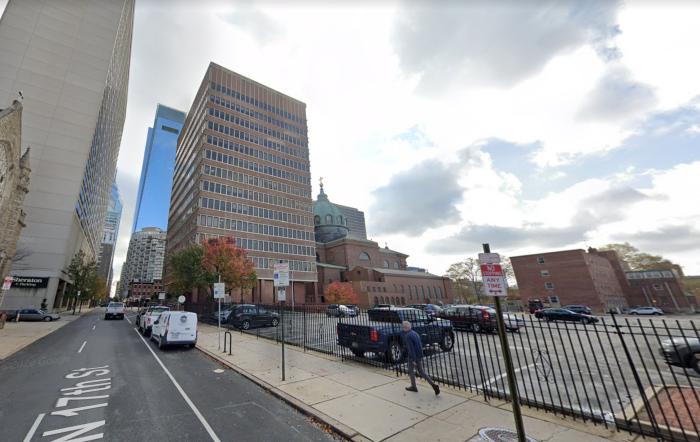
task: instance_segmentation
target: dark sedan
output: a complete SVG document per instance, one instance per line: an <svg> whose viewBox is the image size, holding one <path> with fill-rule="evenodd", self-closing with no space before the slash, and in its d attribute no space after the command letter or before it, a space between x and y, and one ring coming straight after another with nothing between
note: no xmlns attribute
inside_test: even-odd
<svg viewBox="0 0 700 442"><path fill-rule="evenodd" d="M599 319L592 315L583 314L574 312L573 311L561 308L551 308L538 311L535 313L535 317L539 319L544 319L548 321L566 321L579 322L585 324L590 324L599 322Z"/></svg>
<svg viewBox="0 0 700 442"><path fill-rule="evenodd" d="M413 308L424 311L426 313L431 316L436 316L444 310L442 308L434 304L413 304L405 306L408 308Z"/></svg>
<svg viewBox="0 0 700 442"><path fill-rule="evenodd" d="M579 305L568 305L563 307L563 309L569 310L574 312L577 313L588 315L592 314L591 310L587 306Z"/></svg>
<svg viewBox="0 0 700 442"><path fill-rule="evenodd" d="M659 348L659 352L664 358L666 362L670 365L686 368L691 368L700 375L700 338L681 337L668 339L661 342L661 348Z"/></svg>
<svg viewBox="0 0 700 442"><path fill-rule="evenodd" d="M228 323L237 328L245 330L255 327L271 326L276 327L279 323L279 315L264 308L248 305L242 305L230 310L228 317Z"/></svg>

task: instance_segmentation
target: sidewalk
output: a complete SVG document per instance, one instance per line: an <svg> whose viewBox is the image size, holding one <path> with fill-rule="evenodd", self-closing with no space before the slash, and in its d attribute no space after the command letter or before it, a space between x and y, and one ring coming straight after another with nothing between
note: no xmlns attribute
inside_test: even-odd
<svg viewBox="0 0 700 442"><path fill-rule="evenodd" d="M58 321L45 322L41 321L35 322L24 321L16 322L6 322L4 328L0 330L0 362L25 347L55 331L94 309L88 308L83 308L81 313L76 312L75 316L68 312L57 313L61 316Z"/></svg>
<svg viewBox="0 0 700 442"><path fill-rule="evenodd" d="M494 399L487 403L482 396L445 387L438 397L423 380L418 380L419 393L411 393L404 390L409 384L407 376L397 377L395 372L378 369L353 362L342 362L336 358L309 352L305 353L296 347L285 346L286 380L281 380L281 347L273 342L232 331L233 349L231 356L223 352L224 329L222 329L222 350L218 349L218 335L216 327L199 324L198 348L304 412L333 427L341 434L354 441L424 442L429 441L484 441L478 434L479 428L490 427L514 429L513 417L510 404ZM604 428L524 407L524 423L528 436L540 441L601 442L612 440L621 442L637 440L637 436Z"/></svg>

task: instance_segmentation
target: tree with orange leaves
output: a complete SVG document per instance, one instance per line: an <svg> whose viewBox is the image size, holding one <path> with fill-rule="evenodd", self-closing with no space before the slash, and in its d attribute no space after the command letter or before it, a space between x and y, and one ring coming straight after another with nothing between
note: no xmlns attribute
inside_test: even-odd
<svg viewBox="0 0 700 442"><path fill-rule="evenodd" d="M351 285L338 282L334 282L326 287L324 292L325 302L333 304L354 305L358 303L357 297Z"/></svg>
<svg viewBox="0 0 700 442"><path fill-rule="evenodd" d="M236 241L234 237L210 238L204 245L204 255L200 268L203 273L210 273L221 276L221 282L225 283L228 295L234 290L241 289L241 302L243 302L244 293L254 287L257 281L257 275L254 262L248 259L246 249L236 245ZM210 292L213 296L214 291L213 284L210 288Z"/></svg>

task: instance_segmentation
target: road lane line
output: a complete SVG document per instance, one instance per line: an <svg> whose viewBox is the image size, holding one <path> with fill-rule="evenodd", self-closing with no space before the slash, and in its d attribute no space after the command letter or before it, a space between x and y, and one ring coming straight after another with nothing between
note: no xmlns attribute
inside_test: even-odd
<svg viewBox="0 0 700 442"><path fill-rule="evenodd" d="M40 413L34 423L27 434L23 442L30 442L39 426L45 415L45 413Z"/></svg>
<svg viewBox="0 0 700 442"><path fill-rule="evenodd" d="M158 357L140 333L138 335L151 353L163 369L187 403L198 418L214 442L221 442L221 441L203 416L178 383L169 371Z"/></svg>
<svg viewBox="0 0 700 442"><path fill-rule="evenodd" d="M131 322L128 317L125 316L125 318L131 325Z"/></svg>
<svg viewBox="0 0 700 442"><path fill-rule="evenodd" d="M81 353L86 344L87 341L84 341L84 342L80 348L78 352L79 353Z"/></svg>
<svg viewBox="0 0 700 442"><path fill-rule="evenodd" d="M96 326L93 326L92 330L95 330Z"/></svg>
<svg viewBox="0 0 700 442"><path fill-rule="evenodd" d="M484 387L493 383L507 376L507 372L498 376L496 376L481 384L476 387L476 390L483 390ZM519 367L513 371L515 372L513 373L517 373L523 370L525 370L533 367L537 364L534 363L523 367Z"/></svg>

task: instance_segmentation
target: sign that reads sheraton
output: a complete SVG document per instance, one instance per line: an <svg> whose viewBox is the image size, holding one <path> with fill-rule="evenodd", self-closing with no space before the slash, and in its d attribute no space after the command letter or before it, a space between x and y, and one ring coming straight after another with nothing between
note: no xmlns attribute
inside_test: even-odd
<svg viewBox="0 0 700 442"><path fill-rule="evenodd" d="M12 288L46 288L48 285L49 277L32 277L14 276L12 282Z"/></svg>

